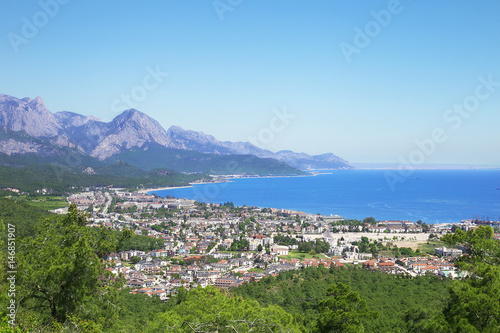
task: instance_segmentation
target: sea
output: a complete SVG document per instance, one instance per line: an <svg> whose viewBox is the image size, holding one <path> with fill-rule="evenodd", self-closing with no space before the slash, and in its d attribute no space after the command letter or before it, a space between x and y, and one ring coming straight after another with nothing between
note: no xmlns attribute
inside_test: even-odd
<svg viewBox="0 0 500 333"><path fill-rule="evenodd" d="M331 215L339 215L347 219L363 219L367 217L373 217L378 220L398 220L421 221L429 224L440 223L454 223L469 219L500 221L500 169L482 169L478 170L411 170L406 172L395 170L335 170L310 172L308 176L284 177L240 178L221 183L195 184L191 187L149 191L163 197L167 196L191 199L208 203L220 203L231 202L238 206L252 206L293 210L314 214Z"/></svg>

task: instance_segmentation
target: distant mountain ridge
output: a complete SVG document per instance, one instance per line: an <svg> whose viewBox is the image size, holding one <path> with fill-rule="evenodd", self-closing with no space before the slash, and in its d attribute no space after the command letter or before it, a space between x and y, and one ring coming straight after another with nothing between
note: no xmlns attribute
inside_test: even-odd
<svg viewBox="0 0 500 333"><path fill-rule="evenodd" d="M185 130L178 126L171 126L167 132L170 137L181 144L187 149L199 151L204 153L227 154L247 154L256 156L262 158L271 158L288 164L294 167L302 170L323 169L352 169L352 166L345 160L331 153L313 156L303 153L297 153L289 150L285 150L274 153L268 150L262 149L248 142L241 142L219 141L212 136L203 133L190 130Z"/></svg>
<svg viewBox="0 0 500 333"><path fill-rule="evenodd" d="M126 110L111 121L106 123L93 116L84 116L76 113L65 111L54 113L49 111L40 97L33 99L26 98L20 99L0 93L0 127L4 133L0 140L0 153L9 155L16 154L39 153L45 156L57 153L57 147L69 147L103 161L126 153L135 150L134 156L153 147L163 147L168 150L195 151L205 154L222 155L252 155L261 159L259 168L268 169L262 165L273 159L301 170L316 169L348 169L353 168L348 162L332 154L326 154L314 156L290 151L282 151L275 153L260 148L248 142L223 142L210 135L200 132L185 130L178 126L171 126L167 131L154 119L135 109ZM19 136L10 138L8 133L22 133L26 134L21 140ZM221 159L213 157L209 161L221 161ZM272 163L273 167L279 168L280 164ZM183 159L188 155L180 153ZM148 159L155 158L148 153ZM207 160L199 158L197 160Z"/></svg>

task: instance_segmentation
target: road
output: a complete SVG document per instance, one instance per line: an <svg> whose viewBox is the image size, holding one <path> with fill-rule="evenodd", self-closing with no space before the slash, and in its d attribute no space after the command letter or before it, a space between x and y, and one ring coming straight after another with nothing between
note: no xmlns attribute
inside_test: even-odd
<svg viewBox="0 0 500 333"><path fill-rule="evenodd" d="M104 193L104 194L106 198L105 204L103 210L102 214L106 214L108 210L110 205L111 205L112 199L111 195L107 192Z"/></svg>

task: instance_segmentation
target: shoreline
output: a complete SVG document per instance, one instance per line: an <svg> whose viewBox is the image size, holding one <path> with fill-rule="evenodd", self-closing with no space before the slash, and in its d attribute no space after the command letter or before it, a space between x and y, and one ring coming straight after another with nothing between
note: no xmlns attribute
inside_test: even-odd
<svg viewBox="0 0 500 333"><path fill-rule="evenodd" d="M187 186L171 186L156 188L142 189L137 191L140 193L148 194L148 192L168 190L186 188L190 188L198 184L202 185L207 184L219 184L228 183L235 179L268 178L274 178L297 177L308 177L315 176L323 174L331 174L329 173L319 173L315 174L304 175L282 176L249 176L243 177L240 175L210 175L216 177L222 177L226 179L226 181L208 182L195 182L191 183Z"/></svg>
<svg viewBox="0 0 500 333"><path fill-rule="evenodd" d="M159 191L176 189L189 188L193 187L193 185L197 185L198 184L202 185L207 184L213 184L228 183L226 182L197 182L193 183L189 183L189 185L187 186L173 186L157 188L144 189L138 190L138 192L146 194L149 194L149 192Z"/></svg>
<svg viewBox="0 0 500 333"><path fill-rule="evenodd" d="M173 189L188 188L193 186L185 186L173 187L171 186L169 187L156 188L144 189L138 190L139 193L148 194L148 192L156 191L160 191Z"/></svg>

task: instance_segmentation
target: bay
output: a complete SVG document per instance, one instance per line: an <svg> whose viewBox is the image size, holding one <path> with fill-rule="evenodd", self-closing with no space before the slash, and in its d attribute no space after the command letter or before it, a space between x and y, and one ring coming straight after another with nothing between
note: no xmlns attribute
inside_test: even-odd
<svg viewBox="0 0 500 333"><path fill-rule="evenodd" d="M222 203L231 202L238 206L251 206L281 208L300 211L313 214L319 213L325 215L337 214L350 219L361 219L372 216L378 220L407 220L414 221L421 220L427 223L450 223L473 218L500 220L500 170L415 170L409 175L400 175L397 170L350 170L326 171L315 176L297 177L244 178L216 184L196 184L191 187L165 190L149 191L163 197L168 196L192 199L202 202Z"/></svg>

